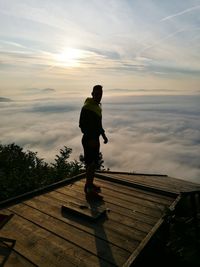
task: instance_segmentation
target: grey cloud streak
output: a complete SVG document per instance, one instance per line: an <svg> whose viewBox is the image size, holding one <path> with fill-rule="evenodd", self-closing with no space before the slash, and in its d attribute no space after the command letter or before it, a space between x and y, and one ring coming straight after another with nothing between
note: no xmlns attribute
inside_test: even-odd
<svg viewBox="0 0 200 267"><path fill-rule="evenodd" d="M199 104L200 96L171 96L125 97L103 98L103 124L110 142L106 145L104 145L101 138L101 150L103 154L106 168L113 170L168 174L172 176L198 182L200 171L199 157L200 153L200 124L199 119L200 111ZM34 151L38 151L39 156L50 162L54 159L60 148L65 145L73 149L72 159L77 159L82 152L81 139L81 134L78 124L80 110L84 99L67 99L47 100L41 99L41 102L36 101L12 102L1 103L1 143L8 143L15 142L25 148Z"/></svg>

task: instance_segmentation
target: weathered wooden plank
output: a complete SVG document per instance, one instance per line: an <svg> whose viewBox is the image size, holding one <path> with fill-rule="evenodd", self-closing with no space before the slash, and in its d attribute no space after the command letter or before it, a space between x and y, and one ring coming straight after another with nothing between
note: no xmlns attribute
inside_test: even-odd
<svg viewBox="0 0 200 267"><path fill-rule="evenodd" d="M190 181L188 181L181 179L171 177L167 176L168 177L163 177L163 179L160 177L152 176L153 182L155 182L159 183L159 182L163 183L173 189L174 187L177 191L177 193L180 193L180 190L184 190L189 191L193 189L193 190L199 188L200 190L200 185L199 183L195 183ZM148 180L148 176L147 175L143 175L143 178L147 180Z"/></svg>
<svg viewBox="0 0 200 267"><path fill-rule="evenodd" d="M10 210L16 214L26 219L40 227L52 233L61 238L69 241L74 244L90 253L93 257L94 255L102 260L105 260L105 262L109 267L109 263L119 265L119 266L126 260L130 253L127 251L112 244L107 240L100 239L92 234L92 235L81 230L71 226L60 220L55 218L24 204L19 204L10 208ZM101 231L104 232L103 225Z"/></svg>
<svg viewBox="0 0 200 267"><path fill-rule="evenodd" d="M150 188L157 188L166 191L170 191L172 190L167 186L166 185L166 181L164 180L168 178L166 177L158 177L139 175L133 175L133 176L122 174L111 174L107 173L106 176L120 180L128 181L133 183L137 183L138 185L142 185L146 186ZM174 191L174 190L172 191L173 193Z"/></svg>
<svg viewBox="0 0 200 267"><path fill-rule="evenodd" d="M161 204L167 204L171 203L172 197L167 196L158 194L152 192L127 186L104 180L95 177L95 183L99 184L102 188L112 188L114 192L117 191L130 195L133 195L139 198L148 200L154 202L158 202ZM83 186L85 182L85 179L82 179L78 181L75 183Z"/></svg>
<svg viewBox="0 0 200 267"><path fill-rule="evenodd" d="M132 228L124 224L120 224L119 222L112 220L108 218L109 219L105 221L105 224L112 224L112 227L118 229L119 229L120 232L124 234L122 235L127 235L127 233L131 236L133 236L135 240L141 241L141 240L145 237L146 233L140 229L141 230L135 229L137 228ZM67 195L60 193L56 191L52 191L54 192L50 192L48 195L63 202L63 205L67 200ZM76 199L75 200L76 202Z"/></svg>
<svg viewBox="0 0 200 267"><path fill-rule="evenodd" d="M158 218L159 217L152 216L150 213L149 215L147 214L141 213L139 209L139 211L122 207L117 205L114 203L110 202L106 202L106 207L110 209L113 212L109 215L115 214L113 215L119 216L126 219L124 223L126 223L127 219L131 219L130 220L140 224L142 222L151 226L151 227L157 222ZM77 190L75 185L71 187L64 187L66 190L65 194L67 195L67 199L70 201L77 198L77 192L80 194ZM115 220L115 217L110 217L114 220ZM128 223L129 226L131 224L129 220ZM73 190L77 191L74 194ZM79 198L82 199L82 196ZM118 222L118 217L117 220Z"/></svg>
<svg viewBox="0 0 200 267"><path fill-rule="evenodd" d="M117 205L110 202L106 202L105 206L107 207L108 211L108 213L110 209L109 218L112 220L117 222L122 221L125 225L136 228L137 229L143 229L143 230L148 232L147 228L148 229L150 228L157 222L158 218L159 217L152 217L151 215L147 215L138 211L122 207ZM66 196L65 198L70 201L76 201L77 197L74 196L74 192L72 195L72 189L71 191L67 190L65 194Z"/></svg>
<svg viewBox="0 0 200 267"><path fill-rule="evenodd" d="M161 186L155 186L151 180L147 182L142 182L142 176L141 179L138 181L130 180L122 177L118 175L114 176L109 175L105 176L100 174L96 174L96 176L104 180L109 180L115 182L115 183L124 184L131 187L138 188L148 191L152 192L157 193L168 196L172 196L177 195L177 192L173 191L175 190L170 190Z"/></svg>
<svg viewBox="0 0 200 267"><path fill-rule="evenodd" d="M94 224L81 218L76 218L76 220L74 220L73 216L63 217L60 211L61 211L60 208L63 203L63 201L62 200L54 199L51 197L47 195L46 196L42 195L42 196L34 198L34 199L24 202L28 205L37 209L64 222L78 229L80 229L97 237L104 240L106 238L111 243L117 246L125 249L130 252L132 252L134 248L138 246L139 242L139 241L135 240L128 235L128 233L124 236L122 233L117 231L117 229L113 229L112 225L109 223L103 222L104 229L104 233L103 234L101 230L102 228L102 222L98 222Z"/></svg>
<svg viewBox="0 0 200 267"><path fill-rule="evenodd" d="M20 254L15 251L15 249L16 241L15 243L11 242L7 242L8 237L6 236L4 237L2 232L1 230L0 249L0 266L11 267L15 266L17 267L21 267L25 266L30 267L37 266ZM7 224L9 224L9 222L13 217L14 214L9 211L10 210L5 209L3 210L1 210L1 215L2 214L10 216L9 221L8 219ZM12 236L9 238L14 241L15 241ZM4 226L6 225L5 223Z"/></svg>
<svg viewBox="0 0 200 267"><path fill-rule="evenodd" d="M165 207L159 208L161 209L154 207L146 207L141 204L131 202L121 198L120 199L116 193L113 198L112 193L106 193L106 192L102 194L106 203L110 202L117 205L122 207L126 209L131 209L129 210L135 211L149 215L153 217L160 218L158 217L162 216L163 212L165 209ZM66 194L66 193L77 198L81 198L83 199L85 195L79 190L77 189L76 191L76 184L74 184L73 190L71 190L64 188L60 188L57 190L56 191L61 193ZM51 191L50 195L52 193Z"/></svg>
<svg viewBox="0 0 200 267"><path fill-rule="evenodd" d="M12 219L1 231L6 236L17 240L15 248L18 252L24 256L29 259L37 265L46 267L53 266L57 267L64 266L99 266L99 260L96 256L92 255L83 249L64 239L59 237L31 222L15 214L13 221Z"/></svg>
<svg viewBox="0 0 200 267"><path fill-rule="evenodd" d="M127 217L128 217L133 220L140 225L140 229L144 227L143 223L145 224L154 225L158 219L161 215L156 214L156 217L155 215L155 208L152 212L151 208L149 211L147 207L145 213L144 212L144 207L137 206L131 209L130 206L134 203L129 203L125 206L119 206L119 204L114 202L116 202L115 198L111 197L110 198L109 200L107 199L104 193L102 194L106 202L106 207L110 209L115 214L111 213L114 217L110 217L114 220L116 220L115 216L116 214L123 215L124 219L125 219L124 223L126 224L126 221ZM64 194L68 197L67 198L71 197L80 199L84 197L84 194L80 193L78 188L74 185L71 191L67 188L65 188L66 190L63 189L56 191ZM170 205L166 205L168 206L163 207L163 210L167 207Z"/></svg>
<svg viewBox="0 0 200 267"><path fill-rule="evenodd" d="M147 223L151 224L151 220L153 217L153 223L155 223L161 215L161 212L158 212L158 210L154 209L153 210L142 206L137 204L132 203L119 199L119 200L116 198L109 195L103 194L104 200L106 204L106 207L117 213L119 213L118 212L127 216L127 215L133 218L133 216L138 215L144 216L144 218L150 218L150 221L147 221ZM71 197L79 200L83 199L84 195L85 194L80 193L79 189L74 186L73 189L74 190L62 189L56 191L60 193L66 195L67 198ZM138 217L134 217L135 220Z"/></svg>
<svg viewBox="0 0 200 267"><path fill-rule="evenodd" d="M132 214L132 218L127 216L122 216L122 215L117 213L113 210L109 208L108 207L107 216L107 221L109 218L111 224L113 225L113 222L123 225L136 229L145 233L149 233L147 232L152 228L152 224L148 224L144 222L143 222L142 218L141 220L139 220L135 217L133 217L133 212ZM70 202L74 203L78 200L74 198L71 198ZM120 228L120 227L121 226L117 227Z"/></svg>
<svg viewBox="0 0 200 267"><path fill-rule="evenodd" d="M15 251L13 249L11 252L7 252L10 253L4 264L1 265L2 261L3 260L4 260L1 256L0 258L0 266L9 267L34 267L38 266L32 263L24 257Z"/></svg>
<svg viewBox="0 0 200 267"><path fill-rule="evenodd" d="M158 217L152 217L152 215L147 215L136 210L130 209L126 206L125 208L120 206L115 203L109 202L105 202L105 206L110 210L113 212L109 214L110 219L117 221L119 221L119 217L123 216L124 222L125 225L127 221L127 226L129 226L133 224L133 223L130 223L130 220L135 222L134 223L135 224L139 223L140 228L137 229L143 229L147 228L142 223L147 224L151 226L151 227L155 224L158 219ZM70 201L75 201L75 199L76 199L80 200L84 198L84 194L79 192L80 188L75 185L73 185L73 187L69 189L68 186L65 191L64 188L60 191L59 189L58 192L59 192L66 195L66 198Z"/></svg>
<svg viewBox="0 0 200 267"><path fill-rule="evenodd" d="M129 181L147 186L153 186L160 189L173 192L178 193L182 191L188 191L200 188L200 185L187 181L175 178L170 177L154 176L143 175L117 174L113 174L106 173L105 175L110 177L127 180Z"/></svg>
<svg viewBox="0 0 200 267"><path fill-rule="evenodd" d="M50 237L47 232L45 234L43 229L39 229L38 227L34 227L28 222L15 215L13 220L1 231L3 235L6 235L7 237L16 239L15 250L22 255L33 262L38 266L52 266L52 262L54 262L53 257L55 256L48 254L52 247L53 242L52 241L48 243L47 239ZM76 266L71 262L68 257L68 262L69 266ZM67 261L62 261L61 259L60 263L67 264ZM59 250L59 249L55 247L55 252ZM62 250L59 251L63 254ZM40 240L44 240L43 242ZM46 262L45 264L44 259ZM67 259L67 254L66 257Z"/></svg>
<svg viewBox="0 0 200 267"><path fill-rule="evenodd" d="M156 201L150 201L150 200L135 196L134 194L129 194L125 192L122 192L118 190L113 190L115 189L111 186L109 187L103 187L102 194L105 195L105 194L108 195L112 196L114 192L114 194L117 199L122 199L127 201L133 203L141 205L145 207L161 210L163 210L163 207L168 207L174 198L171 198L171 201L165 202L165 204L161 204L160 201L154 202ZM80 187L80 192L82 192L82 185L78 184L80 183L75 183L74 185L74 189L76 185Z"/></svg>

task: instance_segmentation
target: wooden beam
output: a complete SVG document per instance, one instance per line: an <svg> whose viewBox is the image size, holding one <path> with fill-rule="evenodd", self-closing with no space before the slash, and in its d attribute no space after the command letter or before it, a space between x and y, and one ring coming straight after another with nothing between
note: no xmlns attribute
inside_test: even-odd
<svg viewBox="0 0 200 267"><path fill-rule="evenodd" d="M39 195L55 189L60 187L74 182L84 177L86 175L83 173L76 176L69 178L67 178L58 182L54 183L44 187L34 190L30 192L25 193L15 197L10 198L1 202L0 203L0 210L14 204L16 204L27 199L29 199L37 195Z"/></svg>
<svg viewBox="0 0 200 267"><path fill-rule="evenodd" d="M108 174L106 173L110 174L108 173L113 174L120 174L131 175L135 175L139 176L137 175L152 176L167 177L169 176L165 174L157 174L141 173L131 172L115 171L97 171L97 173L102 174Z"/></svg>
<svg viewBox="0 0 200 267"><path fill-rule="evenodd" d="M130 256L123 266L124 267L130 267L131 265L141 253L144 249L155 234L164 222L165 220L165 214L163 217L158 220L158 221L147 235L142 241L136 249ZM178 204L181 199L181 195L178 195L178 196L175 200L171 205L169 208L171 211L175 209L176 205Z"/></svg>
<svg viewBox="0 0 200 267"><path fill-rule="evenodd" d="M163 195L167 196L174 197L178 196L178 194L170 191L167 191L156 188L149 186L147 186L140 184L128 181L129 180L119 180L119 179L108 176L104 175L106 174L95 173L95 175L96 177L101 179L110 181L116 183L124 185L131 187L136 188L147 191Z"/></svg>

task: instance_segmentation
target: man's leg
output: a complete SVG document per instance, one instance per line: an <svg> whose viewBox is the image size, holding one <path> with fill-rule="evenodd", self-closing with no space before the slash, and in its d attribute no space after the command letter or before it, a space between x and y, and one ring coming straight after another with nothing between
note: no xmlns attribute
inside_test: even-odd
<svg viewBox="0 0 200 267"><path fill-rule="evenodd" d="M95 186L93 182L94 182L95 171L96 169L98 159L99 151L99 140L91 139L93 140L86 140L83 138L84 155L86 166L86 181L85 185L84 190L86 194L90 194L95 197L95 196L98 197L98 193L96 192L100 192L100 187Z"/></svg>
<svg viewBox="0 0 200 267"><path fill-rule="evenodd" d="M100 193L101 191L101 190L100 186L95 185L94 183L94 179L96 167L96 163L95 162L91 162L93 163L87 165L86 168L86 181L85 188L84 190L86 194L89 191L95 191L96 193Z"/></svg>
<svg viewBox="0 0 200 267"><path fill-rule="evenodd" d="M87 163L86 170L86 183L89 184L93 184L95 171L96 166L95 162L93 162L88 164Z"/></svg>

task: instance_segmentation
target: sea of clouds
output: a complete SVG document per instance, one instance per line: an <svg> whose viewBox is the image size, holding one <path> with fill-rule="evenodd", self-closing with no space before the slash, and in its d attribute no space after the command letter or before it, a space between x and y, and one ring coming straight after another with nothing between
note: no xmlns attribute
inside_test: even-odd
<svg viewBox="0 0 200 267"><path fill-rule="evenodd" d="M102 102L103 116L103 125L109 139L109 143L105 145L101 139L101 151L103 154L105 168L108 168L113 171L121 171L164 174L174 177L196 182L200 182L200 164L199 160L200 152L200 122L199 118L200 114L200 96L115 96L111 97L104 97ZM1 118L0 123L1 131L0 144L16 143L21 146L26 150L37 151L39 157L48 162L53 162L60 149L66 146L72 148L71 160L79 160L79 156L82 152L81 139L82 134L79 128L79 114L84 101L84 97L56 97L43 97L45 95L19 100L4 98L0 99Z"/></svg>

